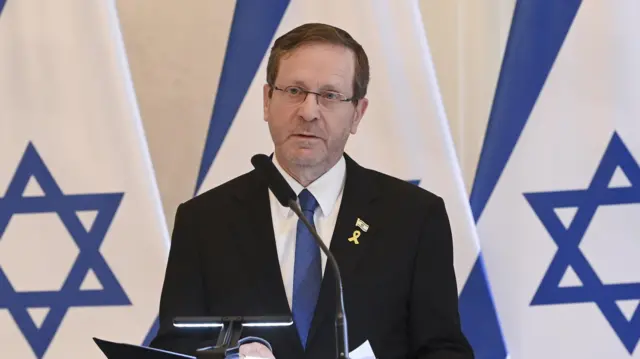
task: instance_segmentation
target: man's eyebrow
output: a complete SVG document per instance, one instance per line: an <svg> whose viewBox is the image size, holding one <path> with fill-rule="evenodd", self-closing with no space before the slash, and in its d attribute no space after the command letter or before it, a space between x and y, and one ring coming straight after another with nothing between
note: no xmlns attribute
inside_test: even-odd
<svg viewBox="0 0 640 359"><path fill-rule="evenodd" d="M337 92L341 92L335 85L331 84L327 84L325 85L324 85L319 89L323 90L327 90Z"/></svg>
<svg viewBox="0 0 640 359"><path fill-rule="evenodd" d="M330 83L322 85L319 89L320 90L330 91L337 92L343 92L334 84ZM299 80L295 80L292 84L294 86L298 86L309 90L309 86L306 85L304 81Z"/></svg>

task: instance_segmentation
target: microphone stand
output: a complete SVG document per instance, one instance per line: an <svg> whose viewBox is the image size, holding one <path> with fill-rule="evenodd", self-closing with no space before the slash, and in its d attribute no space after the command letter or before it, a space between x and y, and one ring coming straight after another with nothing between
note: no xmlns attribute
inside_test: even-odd
<svg viewBox="0 0 640 359"><path fill-rule="evenodd" d="M196 359L227 359L227 351L229 348L236 347L241 335L243 328L243 324L240 317L224 317L223 325L215 346L198 349L196 355Z"/></svg>
<svg viewBox="0 0 640 359"><path fill-rule="evenodd" d="M331 263L336 279L336 292L337 296L336 301L336 317L335 321L336 335L336 341L337 359L349 359L348 336L347 321L344 306L344 299L342 281L338 265L333 255L324 243L316 231L303 214L301 209L294 199L289 199L288 204L289 206L303 222L312 234L317 243L328 258L328 262Z"/></svg>

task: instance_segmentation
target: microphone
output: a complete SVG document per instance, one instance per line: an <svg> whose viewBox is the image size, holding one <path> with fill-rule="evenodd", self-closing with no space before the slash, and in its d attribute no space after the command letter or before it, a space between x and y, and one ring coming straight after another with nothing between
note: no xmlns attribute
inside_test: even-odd
<svg viewBox="0 0 640 359"><path fill-rule="evenodd" d="M312 234L317 243L326 256L334 272L336 280L336 316L335 320L336 332L336 346L339 359L349 359L347 320L344 307L344 300L342 280L337 262L316 231L303 214L297 202L297 196L268 156L263 154L257 154L252 157L251 161L254 167L258 172L267 182L269 187L281 205L291 208L302 221Z"/></svg>

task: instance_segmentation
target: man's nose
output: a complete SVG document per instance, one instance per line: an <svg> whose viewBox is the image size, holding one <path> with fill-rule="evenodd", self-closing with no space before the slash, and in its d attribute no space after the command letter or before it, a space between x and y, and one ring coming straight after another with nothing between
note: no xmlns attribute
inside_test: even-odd
<svg viewBox="0 0 640 359"><path fill-rule="evenodd" d="M306 97L300 106L299 113L302 118L307 121L312 121L318 118L320 114L320 108L318 95L313 93L307 93Z"/></svg>

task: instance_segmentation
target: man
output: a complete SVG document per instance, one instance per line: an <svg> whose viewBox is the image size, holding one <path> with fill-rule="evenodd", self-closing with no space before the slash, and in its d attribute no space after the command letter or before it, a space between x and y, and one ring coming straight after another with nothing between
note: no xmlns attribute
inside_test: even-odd
<svg viewBox="0 0 640 359"><path fill-rule="evenodd" d="M264 87L264 114L275 148L272 161L296 193L303 211L338 260L343 280L350 350L368 340L377 358L473 358L473 353L460 328L450 226L442 198L409 183L360 166L343 151L348 137L356 133L367 107L366 91L369 79L369 63L363 48L345 31L325 24L305 24L278 38L271 51L267 69L267 83ZM161 326L152 346L191 354L212 337L211 333L178 333L171 328L171 319L176 316L285 315L294 317L294 326L279 328L245 328L246 341L240 348L241 353L257 353L280 359L314 358L321 359L335 358L335 293L334 277L318 247L293 212L279 204L261 177L253 170L182 204L178 208L160 308Z"/></svg>

